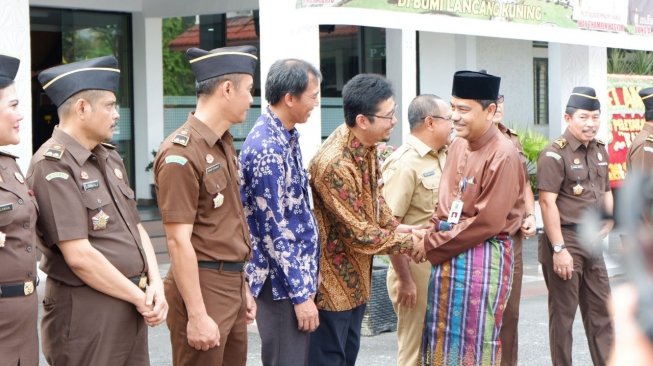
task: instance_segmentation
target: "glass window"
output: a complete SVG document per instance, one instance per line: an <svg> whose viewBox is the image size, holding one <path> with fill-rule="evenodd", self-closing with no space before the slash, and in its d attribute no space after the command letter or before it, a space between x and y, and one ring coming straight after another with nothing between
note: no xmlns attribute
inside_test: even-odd
<svg viewBox="0 0 653 366"><path fill-rule="evenodd" d="M345 83L359 73L374 73L386 75L385 28L362 27L349 25L320 25L320 61L323 78L321 89L321 98L322 140L326 139L335 128L344 122L344 117L342 109L342 89Z"/></svg>
<svg viewBox="0 0 653 366"><path fill-rule="evenodd" d="M534 125L548 125L548 59L544 58L534 58L534 102L535 108L534 113Z"/></svg>
<svg viewBox="0 0 653 366"><path fill-rule="evenodd" d="M38 83L37 76L43 70L57 65L101 56L112 55L117 58L121 69L120 80L120 88L117 96L120 116L112 141L118 148L130 177L134 177L134 155L132 107L133 103L132 88L132 46L131 15L126 13L118 13L32 7L30 13L31 56L32 66L33 148L35 152L50 136L58 120L56 109Z"/></svg>
<svg viewBox="0 0 653 366"><path fill-rule="evenodd" d="M197 47L207 50L227 46L252 45L258 48L260 53L258 19L258 11L245 11L220 14L169 18L163 19L162 27L164 81L164 136L168 136L186 121L189 113L195 109L196 100L195 93L195 80L184 52L189 48ZM234 135L236 148L239 149L260 114L261 103L260 78L258 66L254 79L254 87L252 91L254 101L245 121L230 128L230 132Z"/></svg>

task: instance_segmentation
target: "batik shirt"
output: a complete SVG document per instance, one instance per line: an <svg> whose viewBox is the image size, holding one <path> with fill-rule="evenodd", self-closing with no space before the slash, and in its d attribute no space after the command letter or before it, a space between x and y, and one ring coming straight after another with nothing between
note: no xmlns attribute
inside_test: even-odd
<svg viewBox="0 0 653 366"><path fill-rule="evenodd" d="M370 296L372 262L374 254L396 254L408 252L412 249L411 235L395 233L398 223L381 195L381 174L378 165L376 146L365 147L347 126L343 124L335 130L323 144L311 162L309 168L315 203L315 214L318 222L321 249L320 268L321 280L316 302L319 309L331 311L347 311L366 303Z"/></svg>
<svg viewBox="0 0 653 366"><path fill-rule="evenodd" d="M252 238L253 256L246 266L246 271L253 296L258 296L266 279L270 278L274 300L289 298L295 304L302 303L316 292L319 255L317 225L310 206L311 196L308 176L303 166L301 153L298 140L300 133L294 128L288 132L277 117L268 107L246 138L240 156L242 177L241 196Z"/></svg>

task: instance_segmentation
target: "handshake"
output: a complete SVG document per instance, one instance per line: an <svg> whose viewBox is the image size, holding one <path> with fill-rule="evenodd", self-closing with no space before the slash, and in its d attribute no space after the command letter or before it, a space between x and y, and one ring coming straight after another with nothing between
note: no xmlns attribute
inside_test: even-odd
<svg viewBox="0 0 653 366"><path fill-rule="evenodd" d="M397 232L402 233L408 233L412 234L413 248L411 254L412 259L417 263L422 263L427 261L424 243L424 237L431 231L437 232L440 231L447 231L451 230L451 225L449 222L442 220L438 220L437 223L430 225L408 225L402 224L397 227Z"/></svg>

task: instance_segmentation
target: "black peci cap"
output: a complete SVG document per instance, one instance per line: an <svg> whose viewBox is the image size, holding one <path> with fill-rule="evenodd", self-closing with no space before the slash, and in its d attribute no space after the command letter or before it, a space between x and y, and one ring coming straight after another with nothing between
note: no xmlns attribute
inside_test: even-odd
<svg viewBox="0 0 653 366"><path fill-rule="evenodd" d="M105 56L97 58L56 66L43 71L38 75L38 79L47 94L57 107L64 103L67 99L79 92L86 90L106 90L116 93L118 89L120 72L116 58L112 56Z"/></svg>
<svg viewBox="0 0 653 366"><path fill-rule="evenodd" d="M9 80L14 80L18 70L20 62L19 58L15 58L10 56L0 54L0 78L11 79Z"/></svg>
<svg viewBox="0 0 653 366"><path fill-rule="evenodd" d="M569 98L567 105L569 107L590 111L600 110L600 102L596 95L596 93L594 89L590 87L575 87L572 92Z"/></svg>
<svg viewBox="0 0 653 366"><path fill-rule="evenodd" d="M454 74L452 92L452 96L463 99L486 100L496 100L498 96L501 78L487 73L488 72L463 71L459 71Z"/></svg>
<svg viewBox="0 0 653 366"><path fill-rule="evenodd" d="M189 60L193 72L197 81L200 82L212 78L228 74L233 74L238 73L254 75L258 59L256 55L257 49L253 46L246 45L240 46L219 48L209 51L204 50L197 48L191 48L187 50L186 54Z"/></svg>
<svg viewBox="0 0 653 366"><path fill-rule="evenodd" d="M650 88L641 89L639 94L645 107L645 121L653 121L653 87L648 87Z"/></svg>

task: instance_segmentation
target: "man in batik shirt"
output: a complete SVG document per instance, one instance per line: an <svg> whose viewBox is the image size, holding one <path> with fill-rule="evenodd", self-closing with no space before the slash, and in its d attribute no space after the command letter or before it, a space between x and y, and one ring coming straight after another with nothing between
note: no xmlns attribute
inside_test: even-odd
<svg viewBox="0 0 653 366"><path fill-rule="evenodd" d="M382 197L380 185L381 179L376 144L388 139L397 120L395 116L396 106L391 85L381 76L361 73L349 81L342 90L345 123L337 128L324 143L310 164L311 185L313 189L315 202L315 214L318 222L321 249L320 268L321 281L316 299L319 314L320 326L311 336L310 349L310 365L354 365L358 353L362 320L370 293L373 254L397 254L409 251L412 245L409 233L413 227L399 224Z"/></svg>
<svg viewBox="0 0 653 366"><path fill-rule="evenodd" d="M265 96L269 104L247 137L240 155L241 170L244 183L241 187L241 196L252 238L252 258L246 266L246 272L252 292L257 302L257 323L262 343L261 359L264 365L308 365L308 346L311 332L319 325L318 313L314 300L317 284L319 255L317 225L312 212L312 199L307 174L303 166L296 125L307 121L313 108L319 104L319 97L321 74L318 69L303 60L286 59L275 62L270 68L265 85Z"/></svg>

